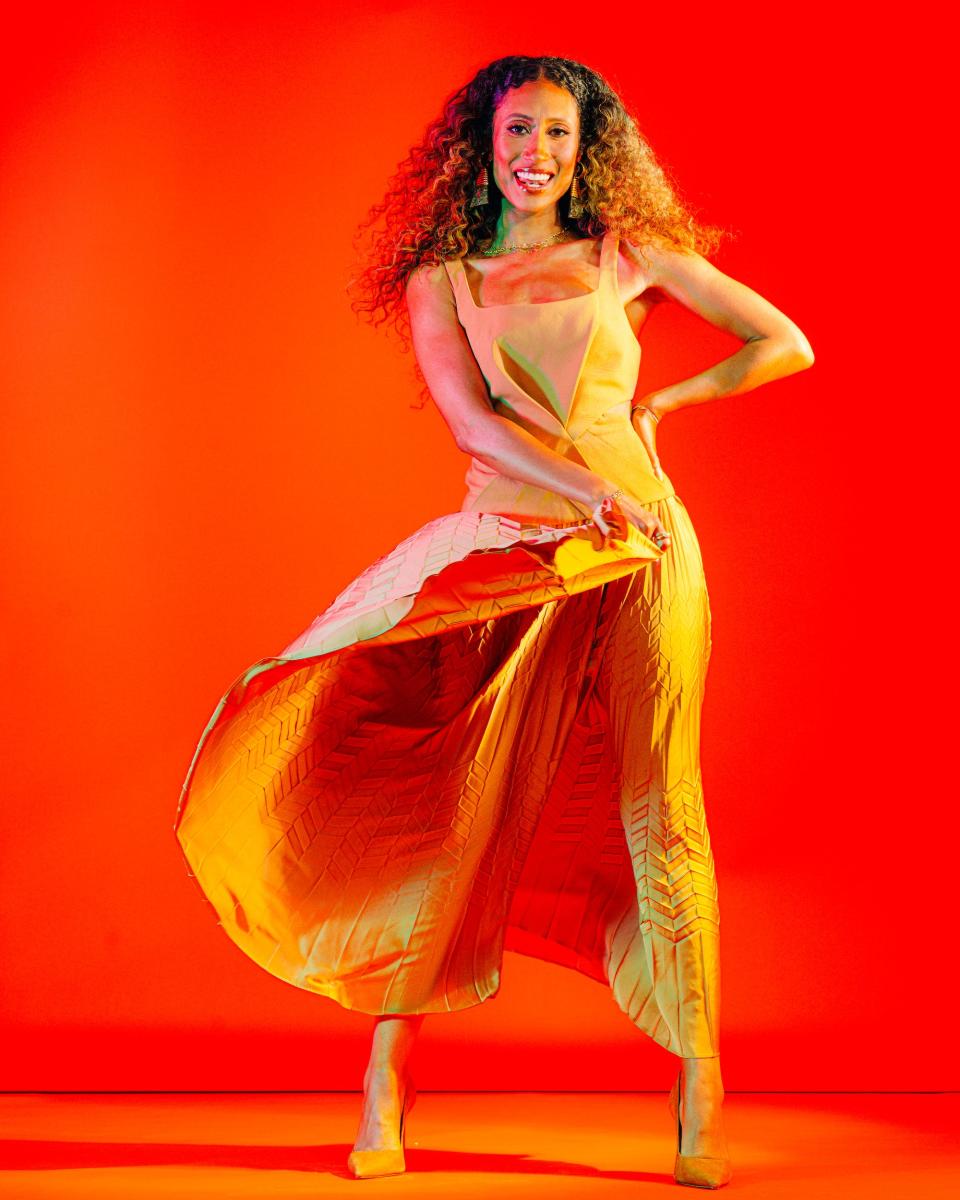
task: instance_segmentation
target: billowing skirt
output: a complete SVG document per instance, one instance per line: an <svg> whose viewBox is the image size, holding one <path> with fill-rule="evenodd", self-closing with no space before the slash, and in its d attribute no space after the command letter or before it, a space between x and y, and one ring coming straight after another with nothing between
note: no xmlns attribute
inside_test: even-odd
<svg viewBox="0 0 960 1200"><path fill-rule="evenodd" d="M279 656L257 661L223 695L201 737L183 786L174 829L191 873L233 943L274 976L367 1014L411 1014L461 1010L497 994L505 948L567 966L611 987L616 1003L643 1032L680 1057L718 1055L719 921L715 872L703 806L699 753L701 704L710 649L710 611L699 547L685 507L675 494L647 505L672 536L663 552L631 525L628 538L597 547L589 522L572 526L470 511L444 515L422 527L359 575Z"/></svg>

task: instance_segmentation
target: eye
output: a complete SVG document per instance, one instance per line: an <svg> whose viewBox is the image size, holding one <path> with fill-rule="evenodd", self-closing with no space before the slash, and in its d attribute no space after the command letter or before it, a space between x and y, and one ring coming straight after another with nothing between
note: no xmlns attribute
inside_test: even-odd
<svg viewBox="0 0 960 1200"><path fill-rule="evenodd" d="M517 130L525 131L529 128L524 124L519 122L515 122L505 128L511 133ZM569 131L562 127L556 126L549 131L552 133L558 133L568 137Z"/></svg>

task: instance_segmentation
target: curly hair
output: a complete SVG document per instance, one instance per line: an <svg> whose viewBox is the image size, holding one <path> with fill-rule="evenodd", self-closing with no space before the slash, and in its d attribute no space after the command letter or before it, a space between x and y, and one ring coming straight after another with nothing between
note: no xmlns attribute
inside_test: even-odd
<svg viewBox="0 0 960 1200"><path fill-rule="evenodd" d="M358 315L366 314L375 327L392 320L405 350L410 344L409 317L404 299L408 276L421 265L468 256L493 240L501 211L501 194L489 171L489 200L483 207L470 206L476 179L491 151L494 112L505 93L525 83L545 79L569 91L577 103L579 116L579 190L584 209L580 217L570 218L569 191L557 202L561 227L590 238L611 230L639 248L657 239L708 256L730 232L719 227L701 224L679 197L677 186L655 156L626 105L599 73L574 60L549 56L505 56L487 64L445 102L441 115L428 125L423 138L398 165L383 200L371 207L354 235L353 246L364 265L346 289L358 293L350 308ZM366 256L359 250L362 233L383 217L383 225ZM414 364L424 400L430 395L418 364Z"/></svg>

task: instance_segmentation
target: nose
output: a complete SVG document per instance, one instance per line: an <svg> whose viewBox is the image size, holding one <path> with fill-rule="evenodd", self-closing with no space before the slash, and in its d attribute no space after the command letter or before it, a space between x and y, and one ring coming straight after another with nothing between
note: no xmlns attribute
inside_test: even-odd
<svg viewBox="0 0 960 1200"><path fill-rule="evenodd" d="M525 161L532 165L544 161L550 157L549 153L546 147L546 127L541 125L536 133L531 138L526 146Z"/></svg>

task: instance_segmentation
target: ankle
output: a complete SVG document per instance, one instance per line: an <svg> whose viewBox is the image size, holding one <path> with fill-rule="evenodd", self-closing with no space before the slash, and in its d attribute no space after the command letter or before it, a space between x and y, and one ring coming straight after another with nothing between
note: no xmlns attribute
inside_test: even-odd
<svg viewBox="0 0 960 1200"><path fill-rule="evenodd" d="M407 1064L402 1062L387 1062L385 1063L372 1063L368 1065L364 1073L364 1085L374 1084L381 1085L397 1086L407 1075Z"/></svg>
<svg viewBox="0 0 960 1200"><path fill-rule="evenodd" d="M681 1081L684 1086L708 1088L712 1092L723 1093L723 1085L718 1057L703 1059L683 1059L681 1065Z"/></svg>

